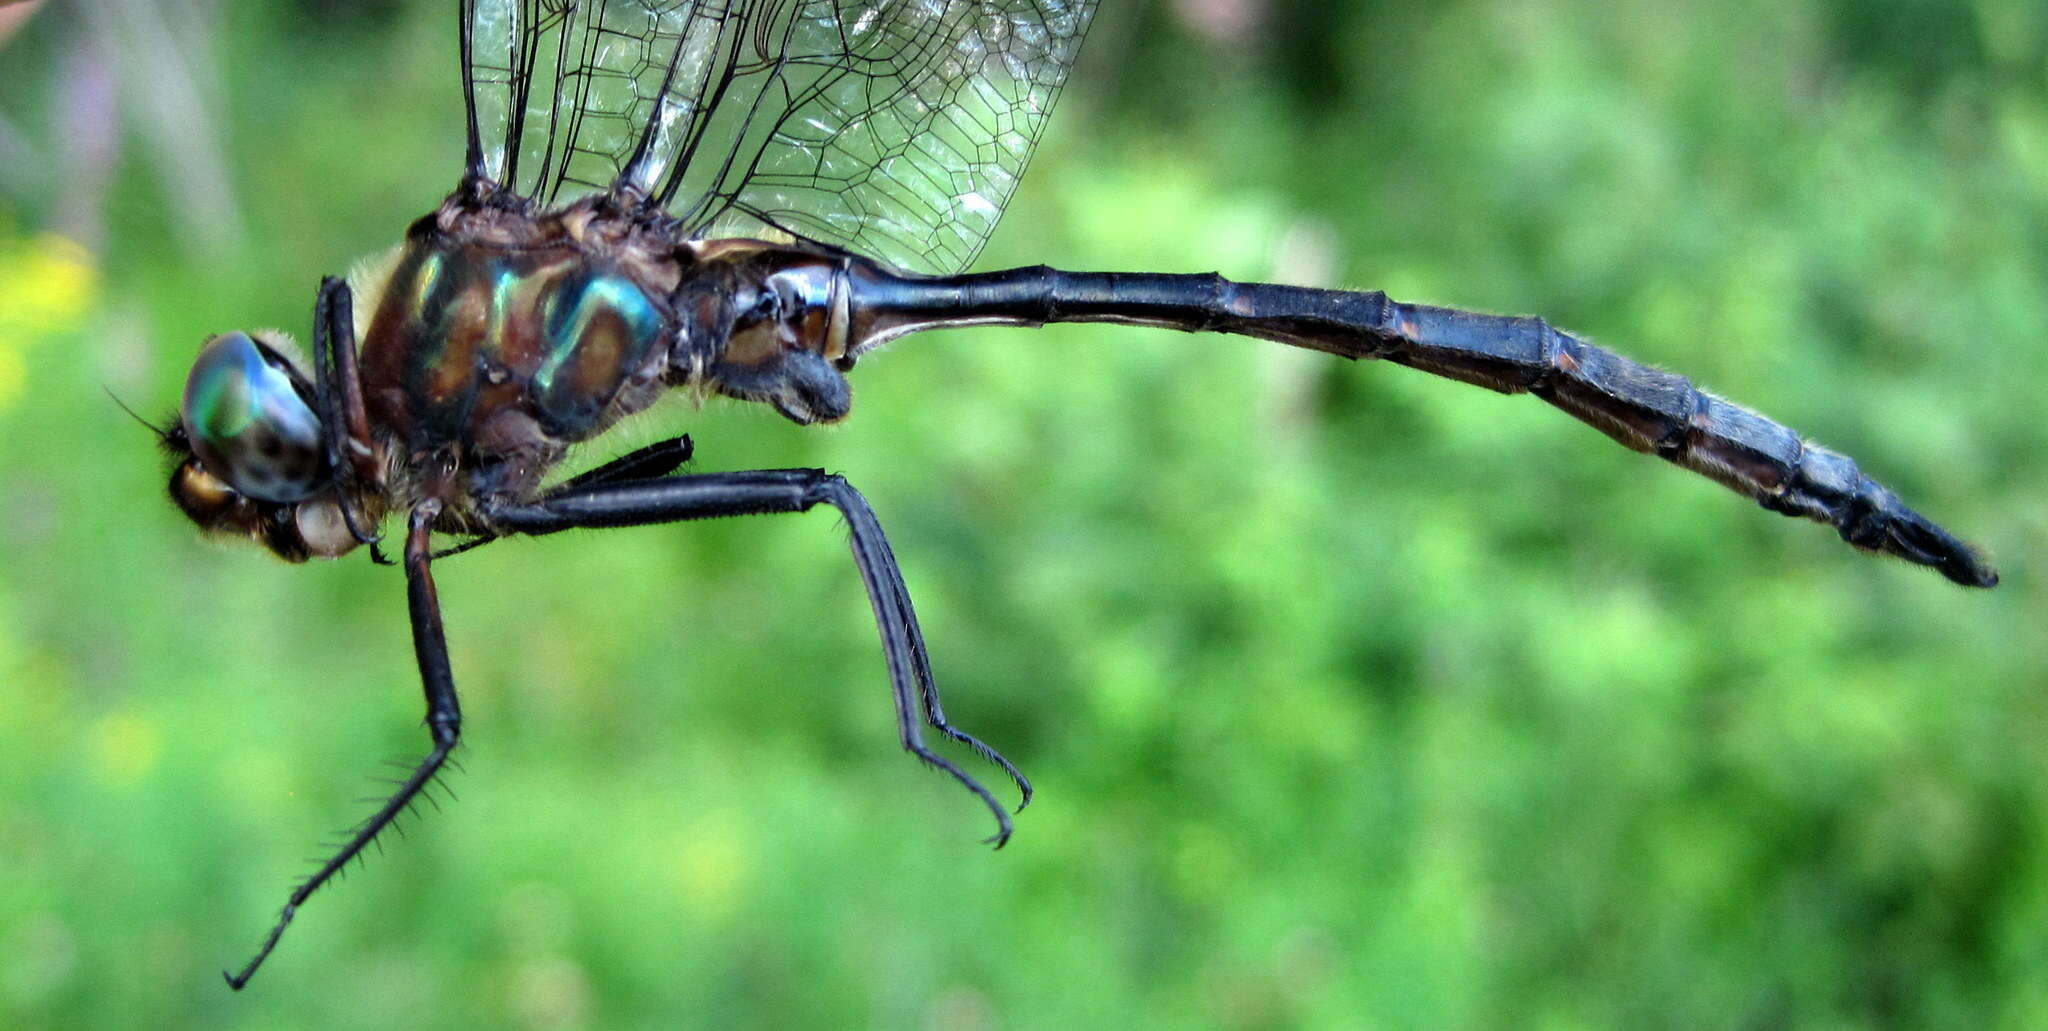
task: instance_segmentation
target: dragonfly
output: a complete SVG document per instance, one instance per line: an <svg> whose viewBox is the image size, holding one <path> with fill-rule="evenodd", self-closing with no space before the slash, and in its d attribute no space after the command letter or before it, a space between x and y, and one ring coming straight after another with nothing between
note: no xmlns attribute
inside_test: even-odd
<svg viewBox="0 0 2048 1031"><path fill-rule="evenodd" d="M1078 272L1039 266L967 273L1020 182L1096 11L1097 0L458 0L455 7L466 135L457 186L386 254L318 286L308 356L278 331L219 333L201 346L176 415L158 431L171 457L170 498L206 534L251 540L288 563L357 553L402 567L431 748L290 896L252 959L225 979L239 991L271 954L301 907L421 799L461 741L462 717L433 576L434 563L506 536L837 509L879 631L902 748L972 793L993 816L996 848L1012 836L1011 809L977 778L927 744L927 731L978 755L1012 782L1022 811L1033 790L1018 766L947 719L909 592L878 517L847 479L818 468L685 472L694 447L687 435L648 445L565 479L556 474L567 454L672 389L766 404L799 426L841 421L852 407L847 375L875 348L908 334L943 328L1098 322L1246 336L1354 360L1378 359L1508 394L1529 393L1626 445L1707 477L1775 512L1831 525L1849 545L1931 567L1956 584L1991 588L1998 577L1983 556L1866 475L1853 460L1755 412L1536 319L1405 303L1382 293L1231 281L1218 274ZM393 560L378 531L402 522Z"/></svg>

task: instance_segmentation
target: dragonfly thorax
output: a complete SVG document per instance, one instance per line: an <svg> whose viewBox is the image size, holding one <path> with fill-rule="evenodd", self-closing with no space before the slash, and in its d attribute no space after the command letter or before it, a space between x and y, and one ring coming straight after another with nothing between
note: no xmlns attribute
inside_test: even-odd
<svg viewBox="0 0 2048 1031"><path fill-rule="evenodd" d="M670 360L675 325L659 294L624 265L595 256L566 241L553 246L506 247L418 235L406 245L372 304L361 351L361 382L371 425L400 461L454 449L473 465L516 463L540 470L570 444L594 436L621 415L644 406L660 391Z"/></svg>
<svg viewBox="0 0 2048 1031"><path fill-rule="evenodd" d="M394 493L386 508L430 495L443 496L457 514L477 497L530 495L571 445L597 436L620 419L648 407L668 387L685 386L768 404L799 424L834 421L848 414L848 264L862 260L824 247L740 239L690 240L656 212L597 196L556 212L535 214L520 206L479 203L458 192L438 211L419 222L391 258L357 280L361 388L369 426Z"/></svg>

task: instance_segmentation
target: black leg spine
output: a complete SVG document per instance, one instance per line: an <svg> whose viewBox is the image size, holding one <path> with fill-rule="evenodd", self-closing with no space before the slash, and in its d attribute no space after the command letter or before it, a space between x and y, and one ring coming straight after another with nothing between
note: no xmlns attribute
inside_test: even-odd
<svg viewBox="0 0 2048 1031"><path fill-rule="evenodd" d="M440 511L439 502L426 502L412 512L404 557L416 655L427 704L426 722L434 745L391 796L367 819L356 827L344 845L291 893L274 926L255 955L239 972L223 974L231 989L241 990L271 953L303 903L359 855L412 806L443 767L459 740L461 716L443 631L436 590L430 572L430 527Z"/></svg>

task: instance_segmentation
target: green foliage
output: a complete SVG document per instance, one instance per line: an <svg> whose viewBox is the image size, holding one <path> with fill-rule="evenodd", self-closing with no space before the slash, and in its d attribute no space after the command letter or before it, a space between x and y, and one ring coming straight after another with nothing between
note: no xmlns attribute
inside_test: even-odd
<svg viewBox="0 0 2048 1031"><path fill-rule="evenodd" d="M448 17L395 4L341 36L243 4L221 26L183 26L221 80L214 125L241 221L216 251L164 209L182 194L131 82L104 246L88 263L39 228L69 224L62 182L10 167L0 219L0 1027L2037 1027L2048 1023L2048 596L2037 577L2047 540L2048 20L2035 0L1664 3L1462 0L1425 4L1271 2L1236 42L1189 29L1197 3L1110 5L1011 216L981 263L1198 271L1386 289L1405 299L1539 314L1745 402L1853 455L1912 502L2000 554L2006 586L1970 594L1616 446L1540 403L1255 342L1095 326L913 337L860 367L852 420L815 431L731 403L663 407L586 458L686 428L706 469L826 465L860 484L893 532L955 720L1007 751L1040 787L1009 849L989 855L975 802L895 751L883 669L841 530L827 514L497 544L440 570L468 731L459 803L416 822L360 875L316 897L249 993L231 996L213 974L245 958L322 836L357 816L376 762L423 749L400 576L359 561L294 568L198 542L162 497L156 456L101 384L152 414L168 406L203 335L249 324L304 329L317 278L390 243L454 181L460 156ZM54 9L5 55L0 106L32 133L59 96L46 82L83 28Z"/></svg>

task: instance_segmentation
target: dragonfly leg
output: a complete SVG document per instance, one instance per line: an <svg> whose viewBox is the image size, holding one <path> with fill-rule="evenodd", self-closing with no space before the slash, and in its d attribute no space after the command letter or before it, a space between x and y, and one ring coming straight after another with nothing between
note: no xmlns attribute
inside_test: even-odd
<svg viewBox="0 0 2048 1031"><path fill-rule="evenodd" d="M338 491L341 513L351 533L359 543L375 546L379 538L356 502L360 487L375 487L382 478L369 432L367 411L359 378L351 291L344 279L325 276L316 297L313 332L316 395L329 461L342 488Z"/></svg>
<svg viewBox="0 0 2048 1031"><path fill-rule="evenodd" d="M695 448L689 435L681 435L644 446L564 481L558 489L570 489L585 485L665 477L691 460Z"/></svg>
<svg viewBox="0 0 2048 1031"><path fill-rule="evenodd" d="M240 991L270 954L304 902L359 855L415 803L443 767L459 739L461 716L435 588L431 575L430 526L440 511L440 502L428 501L412 510L404 556L415 651L427 703L426 723L434 746L376 812L357 825L342 848L292 891L276 922L257 953L238 973L223 973L231 988Z"/></svg>
<svg viewBox="0 0 2048 1031"><path fill-rule="evenodd" d="M1014 830L1007 811L979 781L925 745L919 722L969 747L1009 775L1027 804L1032 794L1028 779L998 752L945 720L923 637L897 562L879 522L866 500L842 478L813 468L690 475L622 482L569 484L531 503L487 502L485 514L503 532L542 534L568 529L646 525L731 516L802 512L824 503L838 509L849 527L851 550L874 611L889 671L901 745L921 761L948 774L983 801L995 818L998 830L989 841L1000 848Z"/></svg>
<svg viewBox="0 0 2048 1031"><path fill-rule="evenodd" d="M693 443L686 434L642 447L564 481L559 490L590 484L666 476L690 460L693 453ZM499 539L498 534L484 533L432 554L434 560L447 558L480 548Z"/></svg>

